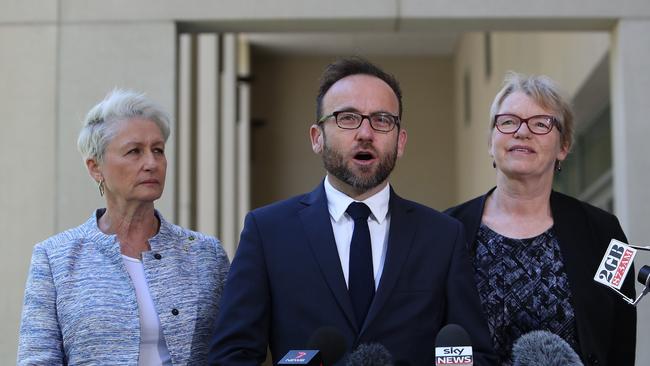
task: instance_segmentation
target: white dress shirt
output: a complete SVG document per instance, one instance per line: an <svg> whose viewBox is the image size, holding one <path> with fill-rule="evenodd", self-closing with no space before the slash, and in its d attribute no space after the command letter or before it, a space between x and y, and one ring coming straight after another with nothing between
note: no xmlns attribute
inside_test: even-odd
<svg viewBox="0 0 650 366"><path fill-rule="evenodd" d="M356 201L365 203L370 209L371 213L368 220L371 241L374 281L377 290L384 267L390 221L389 211L390 187L388 183L382 190L363 201ZM328 204L328 209L341 265L346 283L349 281L349 259L350 247L354 226L354 220L345 212L354 199L339 191L330 184L328 175L324 181L324 186Z"/></svg>
<svg viewBox="0 0 650 366"><path fill-rule="evenodd" d="M149 290L145 275L143 263L137 259L122 255L124 263L134 286L137 300L140 324L140 351L138 363L139 366L172 365L171 358L166 344L164 338L159 318Z"/></svg>

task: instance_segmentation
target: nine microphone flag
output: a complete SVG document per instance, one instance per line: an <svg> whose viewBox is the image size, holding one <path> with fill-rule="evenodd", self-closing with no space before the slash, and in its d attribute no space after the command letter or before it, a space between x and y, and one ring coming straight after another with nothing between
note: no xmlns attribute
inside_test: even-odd
<svg viewBox="0 0 650 366"><path fill-rule="evenodd" d="M278 363L278 365L311 365L317 366L321 365L321 363L319 355L319 351L315 350L292 350L287 353Z"/></svg>
<svg viewBox="0 0 650 366"><path fill-rule="evenodd" d="M637 251L637 250L622 242L615 239L612 239L594 277L594 280L607 286L615 289L620 290L624 280L630 268Z"/></svg>

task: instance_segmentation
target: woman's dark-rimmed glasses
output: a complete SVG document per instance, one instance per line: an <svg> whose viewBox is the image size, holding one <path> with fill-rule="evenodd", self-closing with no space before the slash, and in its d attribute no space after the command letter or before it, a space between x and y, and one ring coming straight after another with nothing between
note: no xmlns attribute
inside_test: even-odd
<svg viewBox="0 0 650 366"><path fill-rule="evenodd" d="M558 121L555 117L547 115L537 115L524 119L516 115L510 114L499 114L494 117L494 125L498 131L504 134L513 134L517 132L523 123L526 123L530 132L537 135L544 135L550 133L554 125L555 125L559 132L561 132L561 127Z"/></svg>

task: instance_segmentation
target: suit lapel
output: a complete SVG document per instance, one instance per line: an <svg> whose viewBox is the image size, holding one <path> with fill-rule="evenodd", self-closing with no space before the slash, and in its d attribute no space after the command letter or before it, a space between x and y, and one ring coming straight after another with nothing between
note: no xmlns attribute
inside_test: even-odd
<svg viewBox="0 0 650 366"><path fill-rule="evenodd" d="M331 223L323 184L321 183L318 188L307 195L301 202L305 207L298 214L302 223L309 240L309 244L313 252L314 256L327 283L345 315L352 327L357 328L352 306L339 258Z"/></svg>
<svg viewBox="0 0 650 366"><path fill-rule="evenodd" d="M395 194L391 188L391 193L389 205L390 219L390 224L385 261L380 283L370 308L361 333L366 329L377 316L389 297L398 279L414 240L416 226L414 221L409 215L412 208L408 206L407 202Z"/></svg>

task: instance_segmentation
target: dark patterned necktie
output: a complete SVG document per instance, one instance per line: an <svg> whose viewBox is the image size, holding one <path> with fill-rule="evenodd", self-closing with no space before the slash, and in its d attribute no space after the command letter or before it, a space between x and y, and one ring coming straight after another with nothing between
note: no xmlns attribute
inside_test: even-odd
<svg viewBox="0 0 650 366"><path fill-rule="evenodd" d="M368 224L368 219L370 212L368 206L360 202L352 202L346 211L354 221L354 229L350 246L349 267L349 293L353 306L359 329L361 329L374 295L375 291L370 234Z"/></svg>

